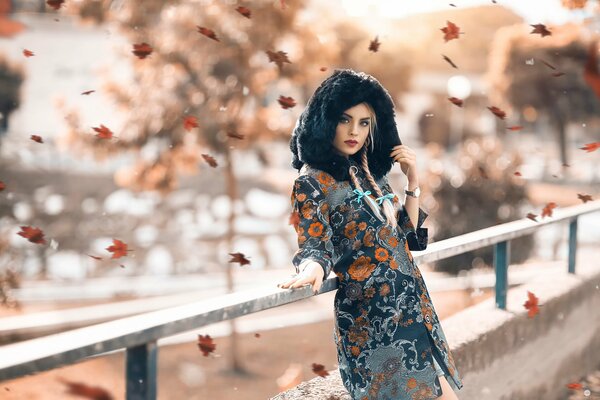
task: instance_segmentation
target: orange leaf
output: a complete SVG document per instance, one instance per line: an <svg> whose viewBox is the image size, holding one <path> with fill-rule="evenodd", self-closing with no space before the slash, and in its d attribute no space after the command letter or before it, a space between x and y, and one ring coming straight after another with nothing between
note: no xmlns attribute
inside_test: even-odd
<svg viewBox="0 0 600 400"><path fill-rule="evenodd" d="M237 11L242 15L248 18L249 20L251 17L251 10L246 7L242 6L240 6L236 8L236 12Z"/></svg>
<svg viewBox="0 0 600 400"><path fill-rule="evenodd" d="M567 388L573 390L581 390L583 389L583 385L581 383L577 382L571 382L566 385Z"/></svg>
<svg viewBox="0 0 600 400"><path fill-rule="evenodd" d="M514 131L519 131L523 129L523 127L518 125L517 126L513 126L507 127L507 130Z"/></svg>
<svg viewBox="0 0 600 400"><path fill-rule="evenodd" d="M251 263L246 257L243 253L238 253L240 252L236 253L229 253L232 257L229 261L230 263L235 262L240 263L241 266L246 265Z"/></svg>
<svg viewBox="0 0 600 400"><path fill-rule="evenodd" d="M31 51L27 49L25 49L24 48L23 53L26 57L29 57L34 56L34 53Z"/></svg>
<svg viewBox="0 0 600 400"><path fill-rule="evenodd" d="M88 256L94 259L98 260L102 260L102 258L98 256L89 255L88 253Z"/></svg>
<svg viewBox="0 0 600 400"><path fill-rule="evenodd" d="M194 128L198 127L198 121L196 117L194 116L186 116L184 120L184 129L188 131L190 131Z"/></svg>
<svg viewBox="0 0 600 400"><path fill-rule="evenodd" d="M283 66L283 63L290 63L291 65L291 61L289 60L286 52L282 51L272 52L274 51L267 50L266 52L269 58L269 62L275 62L279 68L280 70Z"/></svg>
<svg viewBox="0 0 600 400"><path fill-rule="evenodd" d="M100 127L93 127L94 131L98 132L95 136L101 139L111 139L113 136L113 132L108 128L102 124L101 125Z"/></svg>
<svg viewBox="0 0 600 400"><path fill-rule="evenodd" d="M587 201L592 201L593 199L591 195L584 194L580 194L578 193L577 195L578 199L582 200L585 203L587 203Z"/></svg>
<svg viewBox="0 0 600 400"><path fill-rule="evenodd" d="M501 119L505 119L506 115L506 114L504 111L497 107L493 106L489 107L487 107L491 112L499 118Z"/></svg>
<svg viewBox="0 0 600 400"><path fill-rule="evenodd" d="M552 215L552 210L557 207L556 203L552 202L550 202L546 204L542 211L542 217L549 216L551 217Z"/></svg>
<svg viewBox="0 0 600 400"><path fill-rule="evenodd" d="M113 396L106 390L98 386L94 387L83 383L77 382L69 381L61 377L57 378L57 379L68 387L68 394L72 394L81 397L83 397L94 400L112 400Z"/></svg>
<svg viewBox="0 0 600 400"><path fill-rule="evenodd" d="M523 304L524 306L528 311L528 316L529 318L533 318L537 313L539 313L538 303L539 299L531 292L529 291L527 292L528 296L528 300Z"/></svg>
<svg viewBox="0 0 600 400"><path fill-rule="evenodd" d="M457 69L458 69L457 65L449 58L447 56L443 55L443 59L447 62L453 67Z"/></svg>
<svg viewBox="0 0 600 400"><path fill-rule="evenodd" d="M374 40L371 40L368 49L370 51L377 52L381 43L378 40L378 36L376 36Z"/></svg>
<svg viewBox="0 0 600 400"><path fill-rule="evenodd" d="M320 67L320 71L325 72L323 71L327 71L328 68L326 67Z"/></svg>
<svg viewBox="0 0 600 400"><path fill-rule="evenodd" d="M582 147L579 149L586 150L586 152L592 152L600 148L600 142L593 142L591 143L585 144L584 147Z"/></svg>
<svg viewBox="0 0 600 400"><path fill-rule="evenodd" d="M113 244L105 249L113 253L111 259L116 259L127 255L127 252L132 250L128 250L128 248L127 244L117 239L113 239Z"/></svg>
<svg viewBox="0 0 600 400"><path fill-rule="evenodd" d="M458 106L461 107L463 106L463 102L465 102L461 99L459 99L455 97L451 97L447 99L449 100L449 101Z"/></svg>
<svg viewBox="0 0 600 400"><path fill-rule="evenodd" d="M552 33L548 30L544 24L531 24L529 25L535 28L529 33L532 34L539 34L543 37L552 35Z"/></svg>
<svg viewBox="0 0 600 400"><path fill-rule="evenodd" d="M201 154L201 155L206 162L212 167L214 168L218 166L217 162L214 157L211 156L207 154Z"/></svg>
<svg viewBox="0 0 600 400"><path fill-rule="evenodd" d="M256 338L260 338L261 334L260 336L260 333L255 333L255 335L254 335Z"/></svg>
<svg viewBox="0 0 600 400"><path fill-rule="evenodd" d="M447 21L447 26L439 29L444 33L444 38L445 42L447 42L453 39L457 39L459 38L460 28L456 25L453 23L449 21Z"/></svg>
<svg viewBox="0 0 600 400"><path fill-rule="evenodd" d="M153 48L148 43L144 42L141 43L133 44L133 48L132 53L141 59L144 59L153 52Z"/></svg>
<svg viewBox="0 0 600 400"><path fill-rule="evenodd" d="M328 371L325 370L324 365L319 364L315 363L312 363L312 371L316 374L324 378L329 375Z"/></svg>
<svg viewBox="0 0 600 400"><path fill-rule="evenodd" d="M529 213L525 216L528 218L536 222L539 222L536 220L537 216L537 215L532 213Z"/></svg>
<svg viewBox="0 0 600 400"><path fill-rule="evenodd" d="M588 0L562 0L562 5L568 9L572 10L575 9L580 9L585 8L587 1Z"/></svg>
<svg viewBox="0 0 600 400"><path fill-rule="evenodd" d="M197 25L198 31L200 33L205 36L210 38L216 41L220 42L220 41L217 37L214 31L210 29L203 27Z"/></svg>
<svg viewBox="0 0 600 400"><path fill-rule="evenodd" d="M30 242L38 244L46 244L46 240L44 238L44 234L41 229L30 226L21 226L21 231L17 233L23 237L29 240Z"/></svg>
<svg viewBox="0 0 600 400"><path fill-rule="evenodd" d="M213 352L216 348L216 344L214 343L212 338L208 335L202 336L204 335L198 335L198 342L197 344L199 348L203 353L204 356L208 356L209 353Z"/></svg>
<svg viewBox="0 0 600 400"><path fill-rule="evenodd" d="M30 139L39 143L44 143L42 137L38 135L31 135Z"/></svg>
<svg viewBox="0 0 600 400"><path fill-rule="evenodd" d="M46 3L51 7L56 10L59 10L64 2L66 1L64 0L47 0Z"/></svg>
<svg viewBox="0 0 600 400"><path fill-rule="evenodd" d="M522 176L522 175L519 171L515 171L514 174L516 176Z"/></svg>
<svg viewBox="0 0 600 400"><path fill-rule="evenodd" d="M296 104L295 100L291 97L288 97L280 95L278 101L282 108L286 109L294 107Z"/></svg>
<svg viewBox="0 0 600 400"><path fill-rule="evenodd" d="M87 90L89 91L85 91L80 94L82 95L88 95L96 91L94 90Z"/></svg>

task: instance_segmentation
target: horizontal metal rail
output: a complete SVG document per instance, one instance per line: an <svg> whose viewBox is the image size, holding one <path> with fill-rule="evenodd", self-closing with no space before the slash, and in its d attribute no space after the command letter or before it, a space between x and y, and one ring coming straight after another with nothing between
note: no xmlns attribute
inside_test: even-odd
<svg viewBox="0 0 600 400"><path fill-rule="evenodd" d="M310 286L293 290L277 288L274 284L272 290L263 288L224 295L211 299L151 312L0 347L0 380L7 380L73 363L119 349L127 349L126 365L127 381L136 383L127 384L127 399L156 399L156 385L157 341L162 338L196 329L211 324L305 299L314 295ZM575 273L575 258L577 218L584 214L600 211L600 200L554 210L553 215L536 222L527 218L483 229L430 244L425 251L413 255L417 263L435 261L491 245L495 245L497 307L505 308L509 241L532 233L543 226L555 223L569 222L569 272ZM338 286L337 276L324 280L320 293L336 290Z"/></svg>

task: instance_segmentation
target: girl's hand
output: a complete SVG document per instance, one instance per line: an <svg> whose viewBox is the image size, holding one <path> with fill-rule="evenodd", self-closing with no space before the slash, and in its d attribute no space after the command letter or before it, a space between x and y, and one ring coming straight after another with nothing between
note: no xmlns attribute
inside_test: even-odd
<svg viewBox="0 0 600 400"><path fill-rule="evenodd" d="M278 287L285 288L291 288L289 289L310 285L313 287L313 291L316 295L318 293L321 287L323 281L324 273L323 269L319 263L313 261L307 264L300 274L296 275L290 279L284 282L277 284Z"/></svg>
<svg viewBox="0 0 600 400"><path fill-rule="evenodd" d="M394 159L394 163L395 162L399 163L402 171L407 176L409 181L413 181L417 179L416 157L416 153L412 149L405 145L398 145L393 147L390 157Z"/></svg>

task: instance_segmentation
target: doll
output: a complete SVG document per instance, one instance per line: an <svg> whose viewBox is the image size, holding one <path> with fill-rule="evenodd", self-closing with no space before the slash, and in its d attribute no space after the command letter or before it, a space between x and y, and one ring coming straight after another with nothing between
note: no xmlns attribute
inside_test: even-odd
<svg viewBox="0 0 600 400"><path fill-rule="evenodd" d="M299 172L292 189L291 200L299 246L292 261L297 273L291 279L278 285L284 289L311 285L316 292L332 270L339 280L334 302L335 327L332 335L336 345L340 377L353 400L458 399L453 392L462 388L463 384L422 276L411 254L411 250L425 250L428 239L427 229L421 226L428 215L418 204L419 191L414 152L400 141L394 118L394 104L388 92L373 76L349 69L336 69L316 90L298 119L291 138L292 164ZM389 184L387 175L394 163L399 163L409 182L405 205L401 203Z"/></svg>

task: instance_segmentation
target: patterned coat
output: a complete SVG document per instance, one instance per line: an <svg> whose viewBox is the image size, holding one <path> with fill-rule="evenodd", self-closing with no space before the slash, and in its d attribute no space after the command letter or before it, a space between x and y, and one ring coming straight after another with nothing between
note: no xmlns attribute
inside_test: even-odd
<svg viewBox="0 0 600 400"><path fill-rule="evenodd" d="M295 225L299 248L292 259L298 273L306 260L318 261L324 269L325 279L332 270L340 281L334 302L335 327L332 335L336 344L340 374L345 387L355 400L425 400L438 398L442 393L433 362L434 355L454 390L462 388L463 384L422 276L412 257L411 250L424 250L427 245L427 229L421 226L428 214L420 207L416 230L397 197L393 198L400 229L391 229L375 216L364 200L360 199L349 181L339 181L327 172L305 165L294 183L291 197L292 209L299 214L299 223ZM386 175L376 180L384 194L393 193ZM370 187L360 168L357 176L365 192Z"/></svg>

